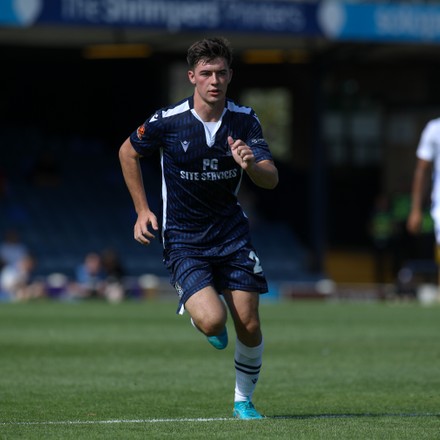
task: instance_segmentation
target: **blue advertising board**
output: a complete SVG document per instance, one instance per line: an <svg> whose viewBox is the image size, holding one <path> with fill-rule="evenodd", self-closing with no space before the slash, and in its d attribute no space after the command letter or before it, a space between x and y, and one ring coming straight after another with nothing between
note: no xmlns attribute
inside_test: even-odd
<svg viewBox="0 0 440 440"><path fill-rule="evenodd" d="M237 30L247 32L278 33L312 35L319 33L315 20L316 6L283 0L269 1L225 0L189 0L185 1L173 0L3 0L0 4L0 25L21 26L28 26L40 24L66 25L144 27L167 30L173 32L193 30Z"/></svg>
<svg viewBox="0 0 440 440"><path fill-rule="evenodd" d="M320 36L335 40L397 42L440 42L440 5L424 4L363 2L357 3L338 0L324 0L314 3L303 3L285 0L110 0L0 0L0 26L32 26L41 24L63 26L67 25L84 26L137 27L161 30L172 32L199 30L217 30L305 36Z"/></svg>
<svg viewBox="0 0 440 440"><path fill-rule="evenodd" d="M317 13L317 19L322 32L327 38L337 40L395 42L440 42L440 6L432 4L385 3L352 3L335 0L325 0L320 3Z"/></svg>

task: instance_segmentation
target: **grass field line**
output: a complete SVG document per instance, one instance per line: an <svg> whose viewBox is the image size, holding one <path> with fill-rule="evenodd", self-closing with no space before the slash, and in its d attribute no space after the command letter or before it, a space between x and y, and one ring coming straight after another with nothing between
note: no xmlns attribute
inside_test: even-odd
<svg viewBox="0 0 440 440"><path fill-rule="evenodd" d="M83 425L106 424L131 424L165 423L184 422L202 422L223 421L238 420L235 418L222 418L166 418L144 419L122 419L100 420L87 420L83 421L79 420L53 421L31 421L11 422L0 422L0 425Z"/></svg>
<svg viewBox="0 0 440 440"><path fill-rule="evenodd" d="M228 421L238 421L238 419L231 417L217 417L212 418L164 418L142 419L122 419L100 420L89 420L41 421L18 421L0 422L0 426L4 425L15 426L46 425L88 425L111 424L143 424L166 423L188 422L190 423L205 422ZM401 418L424 417L440 417L440 413L389 413L371 414L367 413L365 414L327 414L305 415L286 415L268 416L264 418L268 420L283 419L294 419L298 420L305 419L321 419L354 418L373 418L390 417Z"/></svg>

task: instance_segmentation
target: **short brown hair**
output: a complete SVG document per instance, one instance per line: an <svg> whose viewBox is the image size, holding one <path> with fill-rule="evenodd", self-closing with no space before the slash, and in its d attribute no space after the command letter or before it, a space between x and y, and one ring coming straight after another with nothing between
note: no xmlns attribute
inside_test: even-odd
<svg viewBox="0 0 440 440"><path fill-rule="evenodd" d="M233 58L232 53L232 49L228 40L222 37L217 37L215 38L207 38L196 42L189 47L187 55L187 60L188 66L192 69L201 61L211 61L216 58L224 58L230 68Z"/></svg>

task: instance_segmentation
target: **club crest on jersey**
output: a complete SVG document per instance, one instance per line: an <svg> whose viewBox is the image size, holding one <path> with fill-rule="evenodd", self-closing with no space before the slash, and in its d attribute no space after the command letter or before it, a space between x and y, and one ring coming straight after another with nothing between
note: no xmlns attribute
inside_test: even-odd
<svg viewBox="0 0 440 440"><path fill-rule="evenodd" d="M143 140L142 139L145 133L145 127L146 126L142 125L138 127L137 132L137 136L139 140Z"/></svg>
<svg viewBox="0 0 440 440"><path fill-rule="evenodd" d="M190 142L185 140L186 141L180 141L182 147L185 152L186 152L190 144Z"/></svg>

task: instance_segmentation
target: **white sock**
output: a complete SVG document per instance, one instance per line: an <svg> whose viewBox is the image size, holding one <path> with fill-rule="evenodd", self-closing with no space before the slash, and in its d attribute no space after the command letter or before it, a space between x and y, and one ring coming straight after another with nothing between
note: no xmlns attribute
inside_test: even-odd
<svg viewBox="0 0 440 440"><path fill-rule="evenodd" d="M235 356L236 383L235 386L235 396L234 401L242 401L251 400L258 380L261 367L264 342L262 341L260 345L255 347L248 347L236 339Z"/></svg>

